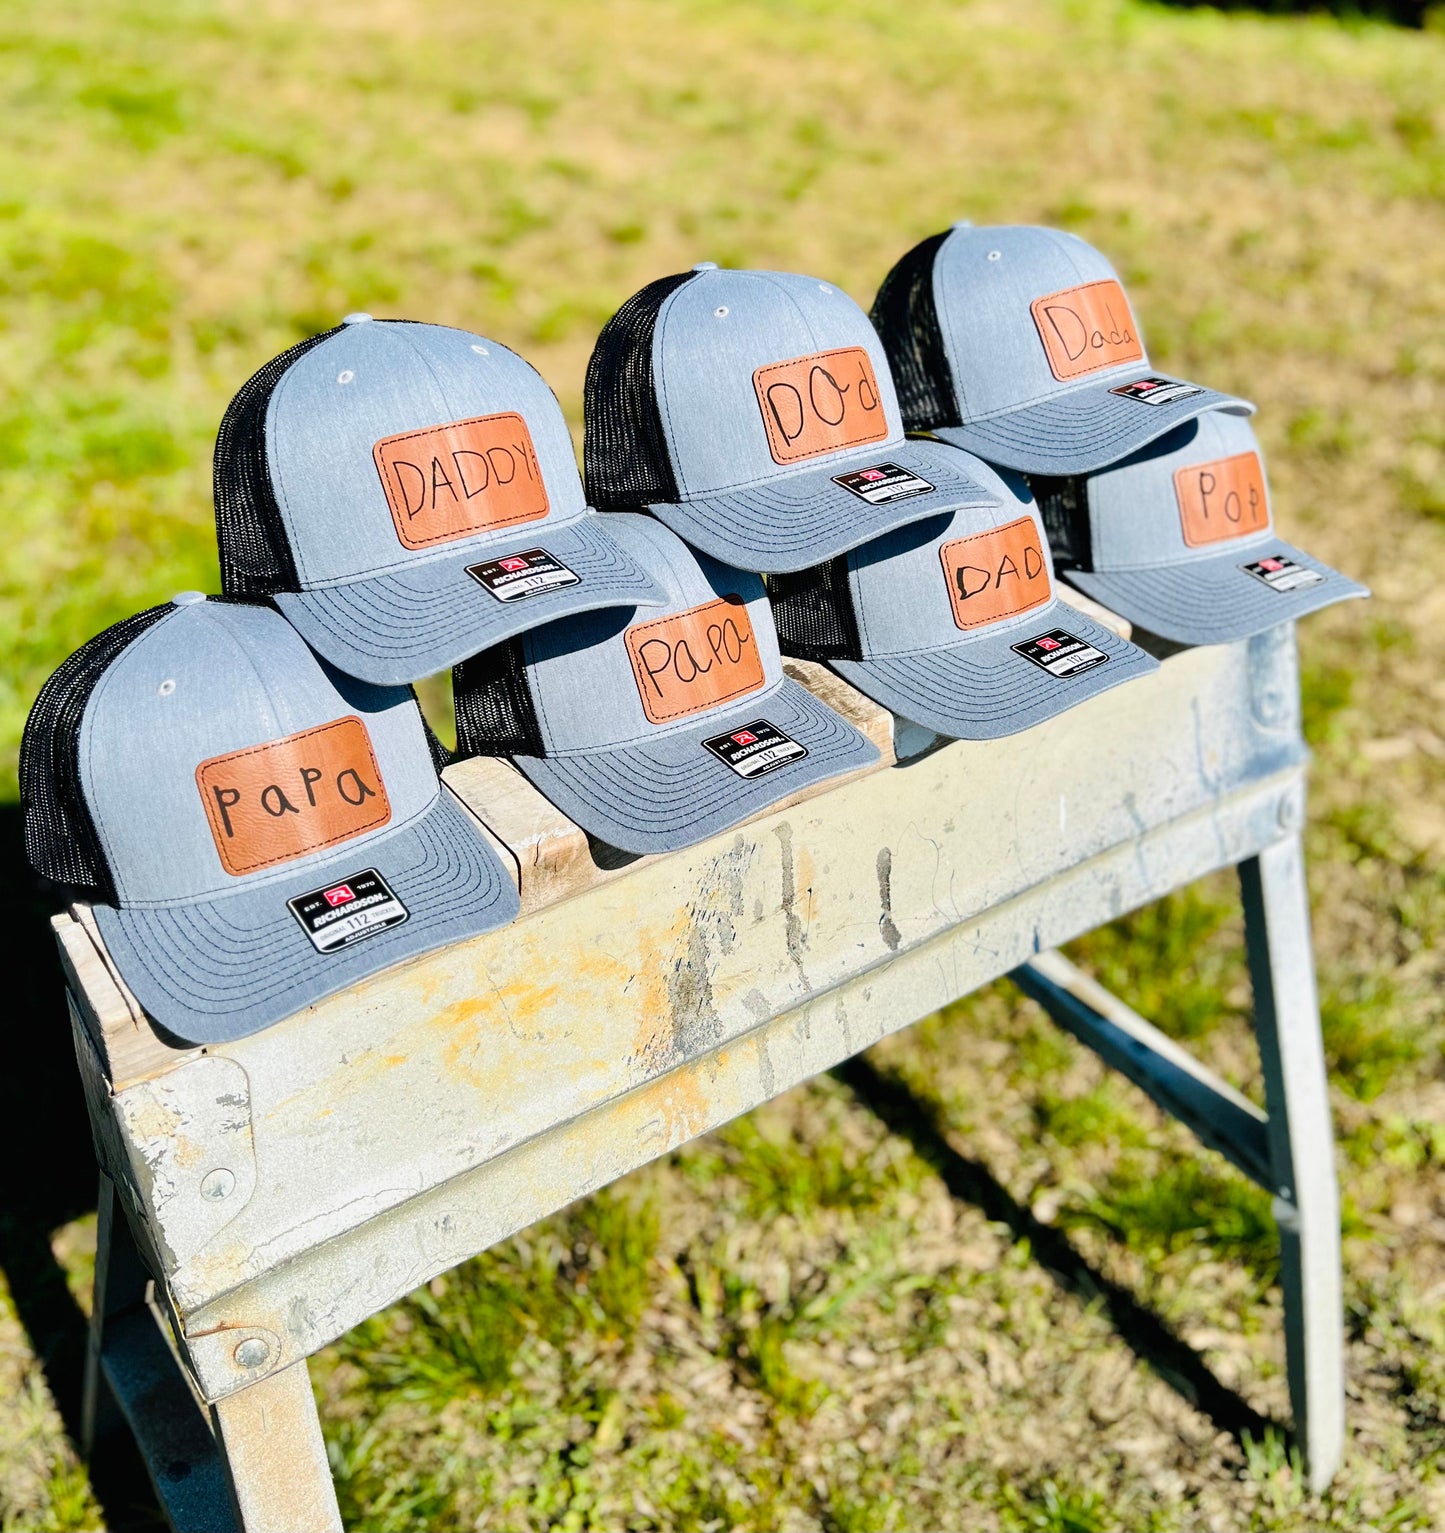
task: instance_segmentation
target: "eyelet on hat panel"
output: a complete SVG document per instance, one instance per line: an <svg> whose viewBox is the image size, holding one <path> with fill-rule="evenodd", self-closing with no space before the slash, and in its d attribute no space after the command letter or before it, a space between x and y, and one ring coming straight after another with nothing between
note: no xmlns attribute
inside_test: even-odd
<svg viewBox="0 0 1445 1533"><path fill-rule="evenodd" d="M398 331L409 328L396 322L376 321L347 327L297 360L282 378L268 403L265 428L267 455L276 497L303 587L333 584L388 570L418 557L401 545L372 455L375 442L402 431L438 424L446 420L447 400L428 369L420 369ZM352 370L354 379L344 387L335 381L342 370Z"/></svg>

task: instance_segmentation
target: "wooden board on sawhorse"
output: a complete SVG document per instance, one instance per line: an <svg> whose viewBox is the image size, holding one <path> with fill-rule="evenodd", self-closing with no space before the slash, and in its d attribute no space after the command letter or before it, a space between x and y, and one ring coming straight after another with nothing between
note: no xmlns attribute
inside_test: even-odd
<svg viewBox="0 0 1445 1533"><path fill-rule="evenodd" d="M1023 734L990 743L937 742L812 666L789 667L881 745L883 763L682 853L630 861L598 850L503 761L475 760L449 768L445 778L507 853L521 889L522 917L509 928L398 967L250 1037L208 1049L171 1047L156 1033L111 967L85 906L56 918L79 1057L103 1176L91 1397L104 1379L132 1424L173 1521L188 1533L212 1526L292 1532L340 1526L304 1361L312 1353L426 1281L563 1206L838 1063L977 987L1009 973L1058 1020L1272 1194L1280 1232L1290 1396L1312 1487L1329 1481L1343 1449L1342 1327L1338 1207L1301 844L1305 763L1293 629L1284 626L1247 643L1171 653L1160 670ZM1060 943L1230 864L1240 868L1268 1117L1052 950Z"/></svg>

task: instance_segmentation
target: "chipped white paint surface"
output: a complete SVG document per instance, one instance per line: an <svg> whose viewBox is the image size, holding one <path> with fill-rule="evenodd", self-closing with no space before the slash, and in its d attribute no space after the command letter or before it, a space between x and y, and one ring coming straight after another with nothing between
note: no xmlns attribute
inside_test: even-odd
<svg viewBox="0 0 1445 1533"><path fill-rule="evenodd" d="M201 1386L213 1400L249 1382L232 1361L238 1331L275 1341L274 1367L303 1356L425 1278L625 1171L812 1075L1058 942L1272 842L1303 800L1293 635L1284 629L1252 643L1177 654L1160 670L1010 740L951 743L899 766L887 764L685 852L603 871L578 832L496 763L469 763L447 777L514 855L526 913L510 928L397 968L252 1037L168 1064L162 1046L118 1002L115 980L62 929L82 1019L118 1089L94 1105L123 1150ZM255 1163L228 1154L244 1136L221 1125L246 1083ZM829 677L828 698L892 737L887 717ZM207 1205L200 1183L222 1164L239 1179L227 1199Z"/></svg>

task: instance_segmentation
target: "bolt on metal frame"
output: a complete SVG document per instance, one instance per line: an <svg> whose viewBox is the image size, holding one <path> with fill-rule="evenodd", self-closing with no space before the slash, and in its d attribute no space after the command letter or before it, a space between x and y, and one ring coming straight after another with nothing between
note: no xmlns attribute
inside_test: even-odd
<svg viewBox="0 0 1445 1533"><path fill-rule="evenodd" d="M341 1526L305 1358L433 1276L1000 976L1010 975L1060 1023L1271 1194L1280 1236L1290 1399L1311 1487L1324 1487L1337 1469L1343 1442L1342 1319L1338 1204L1301 842L1305 767L1292 625L1244 643L1169 653L1160 670L1022 734L994 742L944 742L877 707L820 667L788 668L881 745L883 762L680 854L628 860L595 847L503 761L476 760L449 767L445 778L504 852L519 881L523 914L512 927L399 966L251 1037L203 1050L158 1035L111 965L86 906L55 918L77 1049L102 1174L96 1292L84 1411L88 1436L103 1392L120 1405L175 1528L298 1533ZM1268 1116L1053 950L1066 941L1214 870L1235 864L1240 874Z"/></svg>

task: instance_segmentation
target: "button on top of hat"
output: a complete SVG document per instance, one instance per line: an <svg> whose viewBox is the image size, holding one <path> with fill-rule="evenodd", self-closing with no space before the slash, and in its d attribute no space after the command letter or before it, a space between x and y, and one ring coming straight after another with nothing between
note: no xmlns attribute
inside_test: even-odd
<svg viewBox="0 0 1445 1533"><path fill-rule="evenodd" d="M705 261L693 264L692 270L696 272L710 271L718 269L717 263L709 261Z"/></svg>
<svg viewBox="0 0 1445 1533"><path fill-rule="evenodd" d="M361 323L371 322L373 318L370 314L363 311L357 311L346 315L342 318L342 324L348 326Z"/></svg>
<svg viewBox="0 0 1445 1533"><path fill-rule="evenodd" d="M184 607L204 602L207 598L204 593L196 591L183 591L171 597L171 604L180 607Z"/></svg>

